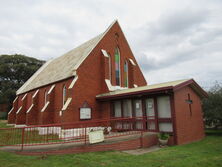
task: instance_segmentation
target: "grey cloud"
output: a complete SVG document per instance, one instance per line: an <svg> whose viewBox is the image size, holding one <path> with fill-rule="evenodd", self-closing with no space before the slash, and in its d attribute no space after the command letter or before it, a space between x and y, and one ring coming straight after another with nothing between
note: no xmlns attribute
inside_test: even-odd
<svg viewBox="0 0 222 167"><path fill-rule="evenodd" d="M190 0L179 1L173 0L162 0L157 3L144 0L138 1L131 1L125 0L121 1L115 0L110 1L96 0L90 0L84 1L78 0L72 1L66 0L62 1L58 0L34 0L30 1L24 0L18 0L2 1L1 0L0 13L0 54L6 53L19 53L47 60L61 55L87 40L102 32L112 20L118 18L135 55L148 81L162 82L168 80L180 79L182 77L188 78L194 77L201 82L206 82L206 78L213 80L218 80L222 71L221 65L217 65L222 61L219 57L222 53L222 23L221 12L222 5L221 0L198 0L194 1ZM159 14L158 18L154 19L150 16L156 16L153 14ZM154 4L155 11L151 8ZM163 1L164 6L160 6Z"/></svg>

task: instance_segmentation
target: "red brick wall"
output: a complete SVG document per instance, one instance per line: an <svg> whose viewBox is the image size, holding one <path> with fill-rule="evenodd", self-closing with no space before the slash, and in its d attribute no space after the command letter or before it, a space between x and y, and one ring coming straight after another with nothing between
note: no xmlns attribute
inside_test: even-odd
<svg viewBox="0 0 222 167"><path fill-rule="evenodd" d="M200 97L189 87L185 87L175 92L174 96L175 102L175 114L176 118L175 122L176 122L177 143L178 144L183 144L198 140L203 139L205 135L204 130L203 117ZM192 111L192 115L190 115L190 112L189 105L185 100L189 99L188 98L188 92L190 95L190 97L193 102L191 109Z"/></svg>
<svg viewBox="0 0 222 167"><path fill-rule="evenodd" d="M114 52L116 47L118 46L120 50L121 64L121 86L123 86L123 79L124 62L130 58L135 62L136 66L132 66L130 62L128 62L129 66L129 75L134 75L129 77L129 87L133 87L133 84L140 86L146 85L146 82L142 73L139 67L119 26L117 22L113 26L96 47L80 66L77 71L78 79L73 88L72 89L68 89L71 82L72 82L73 78L62 81L55 83L54 97L50 97L50 101L51 105L49 110L48 108L46 113L40 113L45 104L45 90L48 91L53 84L39 88L38 101L37 106L33 110L37 111L32 111L33 115L29 114L29 120L35 119L34 124L45 124L49 123L70 122L79 121L80 118L79 109L84 104L82 103L87 102L92 109L92 119L96 119L106 117L110 115L108 110L106 111L108 114L104 113L102 106L97 102L95 98L97 94L105 93L109 91L107 87L105 82L105 78L108 78L108 65L107 58L102 54L101 49L104 49L110 54L112 62L112 78L111 83L115 86L115 71ZM25 116L27 111L32 104L32 96L37 89L28 92L27 101L22 103L21 100L24 94L19 95L18 108L23 105L23 115ZM62 91L64 85L66 85L68 97L72 97L72 100L66 111L64 111L62 116L59 115L63 105L62 102ZM16 122L25 123L19 115ZM115 33L118 33L118 39L116 39Z"/></svg>
<svg viewBox="0 0 222 167"><path fill-rule="evenodd" d="M112 143L110 144L105 144L103 143L101 144L85 145L77 147L73 147L68 149L62 150L57 150L41 152L28 152L22 151L24 152L18 152L19 154L26 155L32 155L51 154L69 154L86 152L105 151L113 150L117 150L121 151L122 150L126 150L137 149L142 147L146 148L157 144L158 143L156 135L151 135L147 136L144 136L141 141L141 138L133 139L125 141Z"/></svg>
<svg viewBox="0 0 222 167"><path fill-rule="evenodd" d="M124 61L130 58L137 64L134 68L134 75L136 75L135 79L131 85L136 84L139 86L147 85L143 75L140 70L138 65L119 26L117 22L110 30L107 34L99 43L97 46L85 60L80 66L77 71L78 79L74 86L72 90L72 96L73 100L68 110L64 113L63 120L66 122L79 121L80 116L79 109L83 104L86 101L92 109L92 119L96 119L101 118L105 116L99 103L95 100L96 95L107 92L109 91L107 87L105 82L105 78L108 78L108 59L102 54L101 49L103 49L107 51L111 57L112 63L112 84L115 85L115 71L114 52L116 47L118 46L120 50L121 58L121 82L123 87L123 75ZM116 32L118 32L119 36L118 40L116 40L115 35Z"/></svg>
<svg viewBox="0 0 222 167"><path fill-rule="evenodd" d="M120 63L121 71L121 86L125 86L123 85L124 77L123 73L124 69L124 62L130 58L135 62L136 66L134 66L134 75L136 76L134 82L134 84L137 84L138 86L142 86L146 85L146 81L142 73L134 56L123 33L120 28L119 24L117 23L116 22L107 34L100 42L98 48L99 49L98 51L101 55L101 53L100 49L104 49L111 55L112 67L112 85L116 85L115 80L115 62L114 55L115 49L118 45L120 51L121 65ZM115 33L118 33L119 38L116 38ZM130 65L132 63L129 62L128 63L130 67Z"/></svg>
<svg viewBox="0 0 222 167"><path fill-rule="evenodd" d="M29 124L27 125L34 124L46 124L57 123L61 122L61 115L60 117L59 113L61 110L63 105L62 102L62 96L63 86L66 85L67 91L67 96L72 95L69 92L68 88L73 78L71 78L66 80L56 83L55 89L53 95L49 97L49 94L47 97L48 100L50 100L50 104L49 109L45 112L41 112L41 111L45 104L45 91L49 91L49 90L53 84L49 85L39 88L39 92L35 100L35 106L31 112L29 113L31 114L25 115L28 113L26 113L29 108L33 103L33 97L32 97L38 89L33 90L27 93L27 95L26 99L22 101L22 97L26 94L22 94L18 96L18 106L15 112L21 107L19 106L24 106L21 108L23 108L21 113L16 115L16 122L20 124ZM28 117L29 121L25 121L24 117ZM14 121L10 119L9 123Z"/></svg>
<svg viewBox="0 0 222 167"><path fill-rule="evenodd" d="M109 119L111 114L111 105L109 101L103 101L105 102L100 102L100 118L103 119Z"/></svg>

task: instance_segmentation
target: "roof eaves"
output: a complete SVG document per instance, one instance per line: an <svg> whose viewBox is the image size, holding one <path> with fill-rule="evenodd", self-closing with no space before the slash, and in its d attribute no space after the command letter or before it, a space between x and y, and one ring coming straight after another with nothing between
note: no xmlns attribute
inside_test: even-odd
<svg viewBox="0 0 222 167"><path fill-rule="evenodd" d="M208 97L208 96L207 92L202 89L196 82L194 79L190 79L182 83L175 86L174 85L173 91L176 91L186 86L189 86L190 85L192 89L195 89L193 90L197 92L196 93L200 94L198 95L201 96L202 98L207 97ZM195 90L197 89L200 91Z"/></svg>
<svg viewBox="0 0 222 167"><path fill-rule="evenodd" d="M46 66L47 68L47 65L51 62L52 62L53 59L52 59L48 61L41 66L31 77L32 78L30 78L16 91L16 95L18 95L26 92L30 90L28 90L24 91L25 87L33 81L45 68Z"/></svg>
<svg viewBox="0 0 222 167"><path fill-rule="evenodd" d="M122 93L118 94L109 95L105 96L107 95L101 96L97 95L96 98L98 100L104 100L116 98L121 98L129 96L135 96L141 94L151 94L159 92L157 93L159 93L163 91L173 90L173 86L167 86L165 87L156 88L145 90L143 90L132 92L123 93L121 94Z"/></svg>

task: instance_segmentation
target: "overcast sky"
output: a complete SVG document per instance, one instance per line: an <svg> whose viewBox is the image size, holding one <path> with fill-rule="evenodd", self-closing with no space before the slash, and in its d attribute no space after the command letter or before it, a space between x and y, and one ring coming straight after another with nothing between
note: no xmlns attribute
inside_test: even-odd
<svg viewBox="0 0 222 167"><path fill-rule="evenodd" d="M134 54L149 84L187 78L194 78L202 87L207 88L213 84L216 80L222 83L222 0L128 0L28 0L0 0L0 54L23 54L45 60L57 57L63 54L104 31L114 19L118 19Z"/></svg>

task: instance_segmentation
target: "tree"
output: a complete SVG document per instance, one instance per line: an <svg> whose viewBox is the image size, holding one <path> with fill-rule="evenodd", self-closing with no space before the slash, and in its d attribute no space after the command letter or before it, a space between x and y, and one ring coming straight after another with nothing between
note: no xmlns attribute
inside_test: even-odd
<svg viewBox="0 0 222 167"><path fill-rule="evenodd" d="M203 113L204 111L205 124L209 126L217 129L220 126L222 126L222 87L217 82L208 92L209 97L207 99L203 99Z"/></svg>
<svg viewBox="0 0 222 167"><path fill-rule="evenodd" d="M29 57L22 55L17 54L13 55L0 55L0 104L8 104L9 108L11 108L12 104L12 102L14 99L16 95L16 90L18 90L42 65L44 61Z"/></svg>

